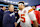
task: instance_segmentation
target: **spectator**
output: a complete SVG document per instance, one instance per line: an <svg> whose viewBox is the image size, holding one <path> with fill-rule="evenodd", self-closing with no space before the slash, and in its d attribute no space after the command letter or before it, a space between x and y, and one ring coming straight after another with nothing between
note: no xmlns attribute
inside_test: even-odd
<svg viewBox="0 0 40 27"><path fill-rule="evenodd" d="M6 10L6 7L4 5L3 7L0 11L0 27L2 27L2 23L4 11Z"/></svg>
<svg viewBox="0 0 40 27"><path fill-rule="evenodd" d="M32 6L33 10L35 10L37 8L34 6Z"/></svg>

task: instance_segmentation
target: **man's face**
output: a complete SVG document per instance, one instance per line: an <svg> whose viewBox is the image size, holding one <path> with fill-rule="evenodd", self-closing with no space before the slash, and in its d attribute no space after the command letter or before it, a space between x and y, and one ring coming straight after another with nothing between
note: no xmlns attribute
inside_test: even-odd
<svg viewBox="0 0 40 27"><path fill-rule="evenodd" d="M37 8L34 6L31 7L35 10Z"/></svg>
<svg viewBox="0 0 40 27"><path fill-rule="evenodd" d="M7 7L3 7L2 11L3 9L5 12L6 8Z"/></svg>
<svg viewBox="0 0 40 27"><path fill-rule="evenodd" d="M14 9L13 5L11 5L10 4L9 11L13 12L14 10Z"/></svg>
<svg viewBox="0 0 40 27"><path fill-rule="evenodd" d="M23 6L22 5L18 5L18 6L21 11Z"/></svg>

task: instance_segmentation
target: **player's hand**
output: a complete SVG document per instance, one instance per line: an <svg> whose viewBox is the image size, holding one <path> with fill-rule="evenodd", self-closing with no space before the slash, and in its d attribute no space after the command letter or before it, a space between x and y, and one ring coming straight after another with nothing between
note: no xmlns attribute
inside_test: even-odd
<svg viewBox="0 0 40 27"><path fill-rule="evenodd" d="M17 27L17 23L15 21L15 27Z"/></svg>
<svg viewBox="0 0 40 27"><path fill-rule="evenodd" d="M20 21L23 21L22 17Z"/></svg>
<svg viewBox="0 0 40 27"><path fill-rule="evenodd" d="M20 21L22 21L21 19Z"/></svg>

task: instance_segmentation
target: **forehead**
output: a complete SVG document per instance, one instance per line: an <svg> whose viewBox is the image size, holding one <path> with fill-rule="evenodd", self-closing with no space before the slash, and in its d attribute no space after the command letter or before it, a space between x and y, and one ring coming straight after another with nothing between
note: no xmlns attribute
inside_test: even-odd
<svg viewBox="0 0 40 27"><path fill-rule="evenodd" d="M13 5L10 5L10 7L13 7Z"/></svg>
<svg viewBox="0 0 40 27"><path fill-rule="evenodd" d="M36 6L31 6L34 7Z"/></svg>
<svg viewBox="0 0 40 27"><path fill-rule="evenodd" d="M17 5L20 6L22 5Z"/></svg>

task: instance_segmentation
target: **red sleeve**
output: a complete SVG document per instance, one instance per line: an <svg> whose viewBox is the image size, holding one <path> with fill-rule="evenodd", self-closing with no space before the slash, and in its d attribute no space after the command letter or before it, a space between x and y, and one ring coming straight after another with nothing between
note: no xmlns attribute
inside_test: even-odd
<svg viewBox="0 0 40 27"><path fill-rule="evenodd" d="M38 22L40 25L40 11L38 14L39 19L38 17Z"/></svg>
<svg viewBox="0 0 40 27"><path fill-rule="evenodd" d="M38 15L39 11L34 11L34 12L36 16L37 21L38 23L38 17L39 19Z"/></svg>

